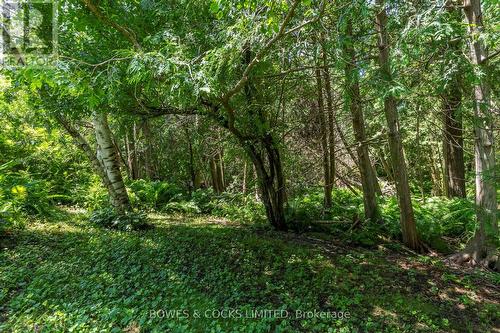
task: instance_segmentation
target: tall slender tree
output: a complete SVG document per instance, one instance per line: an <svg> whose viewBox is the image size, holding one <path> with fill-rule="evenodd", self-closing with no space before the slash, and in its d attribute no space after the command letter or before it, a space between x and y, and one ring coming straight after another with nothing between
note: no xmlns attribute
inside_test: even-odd
<svg viewBox="0 0 500 333"><path fill-rule="evenodd" d="M376 28L378 35L378 40L380 75L385 84L384 111L388 129L388 137L393 171L396 184L396 188L400 212L400 220L403 238L403 242L410 248L415 250L422 251L422 246L419 237L417 233L412 204L406 164L403 151L403 147L401 138L398 112L397 107L398 101L391 91L390 87L393 83L390 60L390 43L387 28L387 23L388 19L385 6L384 0L376 0Z"/></svg>
<svg viewBox="0 0 500 333"><path fill-rule="evenodd" d="M465 176L463 128L462 117L460 108L462 100L462 67L460 63L460 55L462 51L462 45L460 36L454 36L447 43L447 51L443 52L445 59L445 70L448 74L449 79L445 84L445 88L442 94L443 124L443 129L444 133L443 144L445 187L447 197L465 197ZM448 0L446 3L447 13L447 18L454 23L461 21L461 13L460 9L453 5L452 1Z"/></svg>
<svg viewBox="0 0 500 333"><path fill-rule="evenodd" d="M328 61L328 57L326 48L325 44L327 43L323 37L322 42L323 73L324 75L324 84L326 95L326 105L328 129L328 137L329 159L329 177L330 175L329 183L332 190L335 185L336 165L335 161L336 157L335 148L336 150L335 125L335 115L332 86L331 85L331 79Z"/></svg>
<svg viewBox="0 0 500 333"><path fill-rule="evenodd" d="M478 74L477 82L474 87L474 113L473 120L475 145L475 179L477 219L479 226L474 236L467 245L464 251L454 256L454 259L461 263L479 264L500 269L498 249L499 241L499 230L496 213L497 209L496 192L495 158L493 120L490 97L490 85L488 79L488 54L482 38L484 31L481 4L480 0L464 0L463 7L469 29L470 59Z"/></svg>
<svg viewBox="0 0 500 333"><path fill-rule="evenodd" d="M317 106L318 116L320 123L320 130L323 164L324 198L324 205L328 210L332 205L332 190L330 172L330 161L329 156L328 137L327 120L325 114L323 91L322 73L318 66L315 71L316 80L317 98Z"/></svg>
<svg viewBox="0 0 500 333"><path fill-rule="evenodd" d="M363 114L361 97L359 83L359 70L357 66L356 52L354 46L352 27L352 20L349 16L347 19L345 33L345 40L343 44L343 50L345 58L345 73L346 79L345 88L346 102L350 110L355 138L357 147L356 149L357 153L359 170L361 175L361 179L363 191L364 206L365 218L375 221L380 218L380 213L377 204L374 183L371 178L372 166L369 156L368 145L366 136L364 115Z"/></svg>

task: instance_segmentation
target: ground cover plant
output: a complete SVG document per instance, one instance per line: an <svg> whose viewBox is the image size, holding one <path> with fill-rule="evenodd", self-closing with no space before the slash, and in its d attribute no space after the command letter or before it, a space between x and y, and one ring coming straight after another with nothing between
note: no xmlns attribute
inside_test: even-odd
<svg viewBox="0 0 500 333"><path fill-rule="evenodd" d="M500 328L499 128L499 6L491 0L390 1L276 0L9 0L0 3L0 332L498 332Z"/></svg>
<svg viewBox="0 0 500 333"><path fill-rule="evenodd" d="M324 234L310 233L281 233L266 229L260 231L216 218L176 216L157 214L150 215L155 228L137 232L107 231L89 224L87 216L72 212L52 223L33 223L17 235L1 253L0 290L1 331L29 332L36 327L39 332L327 332L489 332L498 327L500 315L498 275L446 266L439 258L409 254L400 248L393 249L382 246L375 250L352 246ZM251 312L271 309L288 310L289 317L252 318ZM339 313L336 318L301 318L297 311ZM230 309L250 318L228 317ZM176 316L168 310L181 310L187 312ZM201 318L192 317L196 310Z"/></svg>

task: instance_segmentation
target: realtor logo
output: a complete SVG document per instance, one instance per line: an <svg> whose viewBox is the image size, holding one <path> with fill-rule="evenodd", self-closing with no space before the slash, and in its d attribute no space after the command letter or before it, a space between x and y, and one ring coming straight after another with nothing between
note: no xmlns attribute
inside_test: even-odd
<svg viewBox="0 0 500 333"><path fill-rule="evenodd" d="M1 15L1 19L0 23L1 31L0 39L1 43L1 58L2 62L14 65L22 65L43 59L56 54L57 46L57 5L56 0L0 0Z"/></svg>

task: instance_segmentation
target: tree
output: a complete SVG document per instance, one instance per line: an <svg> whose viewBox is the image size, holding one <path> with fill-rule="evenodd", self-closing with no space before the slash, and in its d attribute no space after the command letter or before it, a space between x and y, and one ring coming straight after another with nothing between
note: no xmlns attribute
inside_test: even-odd
<svg viewBox="0 0 500 333"><path fill-rule="evenodd" d="M390 49L389 38L387 30L387 15L383 0L376 0L377 9L376 20L376 28L378 35L378 40L380 75L385 84L384 111L388 129L388 136L392 165L396 186L398 200L400 211L400 219L403 238L403 241L409 248L420 251L422 250L421 243L417 233L412 204L405 159L404 158L403 149L399 127L399 121L396 98L391 90L392 78L390 59Z"/></svg>
<svg viewBox="0 0 500 333"><path fill-rule="evenodd" d="M451 59L445 59L445 70L449 79L442 95L444 132L443 147L446 195L449 197L466 197L465 186L465 176L463 128L462 117L460 108L462 100L462 81L461 76L462 70L460 54L462 48L461 35L454 38L448 41L447 46L447 50L443 54ZM446 1L448 15L453 24L461 19L460 10L454 7L451 1Z"/></svg>
<svg viewBox="0 0 500 333"><path fill-rule="evenodd" d="M97 173L108 192L112 206L117 208L117 211L121 209L120 204L116 200L117 195L113 186L111 183L104 166L98 158L96 149L93 149L88 141L80 132L76 127L72 125L70 120L69 120L62 114L56 112L55 118L58 122L66 131L73 139L77 145L89 160L95 173Z"/></svg>
<svg viewBox="0 0 500 333"><path fill-rule="evenodd" d="M335 186L336 168L336 155L335 148L336 150L335 127L335 114L332 88L331 85L331 79L328 61L328 58L326 46L325 47L326 42L323 37L322 49L323 65L323 70L325 86L326 98L326 103L328 130L329 163L329 174L330 178L329 180L330 188L331 190Z"/></svg>
<svg viewBox="0 0 500 333"><path fill-rule="evenodd" d="M470 41L470 60L480 75L474 87L474 115L473 119L474 133L475 179L477 219L479 226L473 237L462 252L452 258L460 263L467 262L474 265L480 265L500 269L500 262L498 258L499 231L496 214L497 206L496 198L495 157L493 123L493 115L491 111L490 88L487 77L488 71L488 55L481 36L484 30L484 25L482 17L481 2L477 0L465 0L463 6L469 29Z"/></svg>
<svg viewBox="0 0 500 333"><path fill-rule="evenodd" d="M251 43L245 43L243 62L245 66L240 77L234 85L219 96L214 98L215 102L207 100L201 101L209 110L210 116L231 133L235 137L254 165L258 179L262 200L265 207L267 218L276 230L286 230L288 227L286 223L284 208L286 201L286 186L278 140L271 129L271 120L259 103L248 104L250 101L248 92L246 98L248 114L244 114L234 106L234 101L239 93L243 90L252 90L251 74L254 69L264 58L275 44L287 36L318 20L323 10L324 3L322 3L318 15L314 18L301 23L292 28L288 28L301 1L295 0L291 4L281 23L277 28L277 32L251 57ZM237 126L243 122L246 126Z"/></svg>
<svg viewBox="0 0 500 333"><path fill-rule="evenodd" d="M345 88L346 102L350 110L356 143L356 147L359 171L360 171L363 191L364 206L365 218L375 221L380 220L380 213L377 204L374 183L371 178L372 168L371 162L369 156L368 144L365 129L365 124L360 93L359 82L359 70L357 66L356 52L354 46L354 42L352 30L352 22L349 16L346 23L345 38L343 45L343 51L345 58L345 75L346 79Z"/></svg>
<svg viewBox="0 0 500 333"><path fill-rule="evenodd" d="M330 159L328 143L328 135L327 122L325 114L323 91L322 76L321 71L318 66L315 71L316 80L317 86L317 106L318 116L320 123L320 132L323 161L324 199L324 205L328 210L332 205L332 188L330 172L331 172L330 165Z"/></svg>

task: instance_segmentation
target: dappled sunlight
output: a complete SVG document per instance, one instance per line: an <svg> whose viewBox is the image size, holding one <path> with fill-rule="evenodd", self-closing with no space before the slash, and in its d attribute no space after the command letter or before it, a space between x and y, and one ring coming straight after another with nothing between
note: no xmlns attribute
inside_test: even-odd
<svg viewBox="0 0 500 333"><path fill-rule="evenodd" d="M373 308L372 315L376 316L385 317L389 317L393 320L396 320L398 317L398 315L394 312L390 310L382 308L380 306L376 306Z"/></svg>
<svg viewBox="0 0 500 333"><path fill-rule="evenodd" d="M365 320L367 315L382 320L390 326L408 325L416 330L425 330L438 322L442 316L434 303L453 301L445 310L468 313L482 301L471 291L459 285L446 289L431 279L420 286L420 279L400 281L400 274L411 270L409 266L394 267L380 255L359 250L350 254L335 256L309 245L295 242L289 236L271 233L257 234L250 229L221 226L214 227L212 219L186 218L157 214L154 219L155 229L137 232L107 231L80 223L45 224L35 223L19 233L20 238L16 247L3 254L3 272L0 277L16 294L11 295L11 308L27 320L42 320L46 326L61 330L66 323L72 323L75 317L84 318L76 327L83 329L95 325L102 321L123 322L122 329L132 331L149 327L167 328L174 324L189 323L190 327L205 327L213 323L224 327L231 323L223 320L191 319L170 320L149 317L152 309L181 308L191 311L208 309L283 306L289 311L311 308L350 311L351 319L338 323L345 326L354 320ZM411 288L422 288L426 285L441 290L432 300L410 297ZM27 302L37 305L36 315L25 313L20 307ZM27 271L22 284L12 278ZM19 327L26 327L28 321L22 321ZM466 308L462 302L467 300L471 302ZM20 266L15 264L21 260L24 264ZM33 246L38 254L33 256Z"/></svg>
<svg viewBox="0 0 500 333"><path fill-rule="evenodd" d="M441 1L223 0L87 0L72 2L52 0L0 0L0 283L0 332L23 333L121 333L419 333L500 332L500 271L498 211L500 195L497 178L498 90L493 79L499 76L499 12L494 0Z"/></svg>

